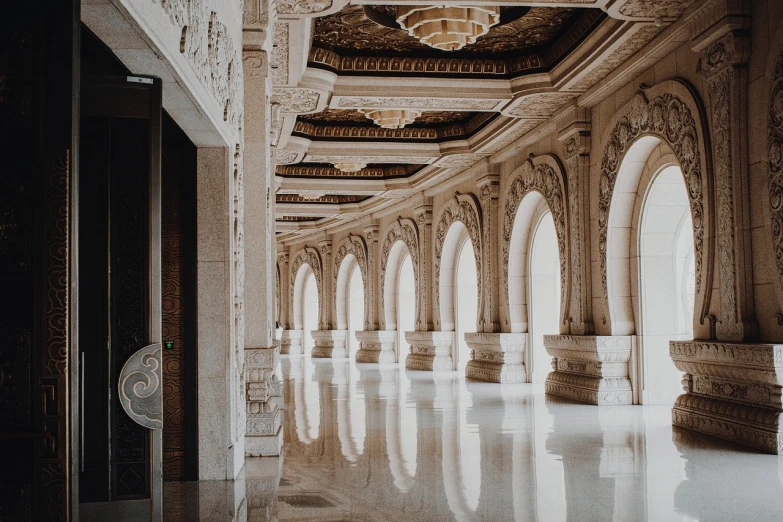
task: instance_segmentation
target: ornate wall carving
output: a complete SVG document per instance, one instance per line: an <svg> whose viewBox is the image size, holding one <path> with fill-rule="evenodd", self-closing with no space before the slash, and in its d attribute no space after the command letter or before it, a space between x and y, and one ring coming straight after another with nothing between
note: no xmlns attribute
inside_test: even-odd
<svg viewBox="0 0 783 522"><path fill-rule="evenodd" d="M466 111L490 111L496 108L499 102L495 100L489 100L458 98L452 98L448 99L438 98L382 97L344 96L338 103L339 107L348 108L360 107L369 108L402 108L428 110L454 109Z"/></svg>
<svg viewBox="0 0 783 522"><path fill-rule="evenodd" d="M771 89L768 125L768 166L769 202L771 210L771 229L773 241L773 247L780 284L783 285L783 52L781 52L775 64Z"/></svg>
<svg viewBox="0 0 783 522"><path fill-rule="evenodd" d="M361 271L362 278L362 282L364 286L364 302L365 316L367 315L367 311L372 304L371 300L372 296L368 289L369 285L368 280L368 252L366 243L361 236L350 235L339 244L334 256L333 283L332 302L333 310L337 310L336 298L337 294L339 272L342 264L346 256L350 254L354 256ZM345 282L346 286L350 283L347 279Z"/></svg>
<svg viewBox="0 0 783 522"><path fill-rule="evenodd" d="M280 104L280 110L282 113L297 114L312 112L317 109L319 100L321 95L318 91L312 89L296 88L275 88L273 91L273 98L274 102Z"/></svg>
<svg viewBox="0 0 783 522"><path fill-rule="evenodd" d="M440 271L444 242L451 225L458 221L464 224L467 230L474 249L474 256L476 265L477 281L477 296L483 296L482 247L482 232L480 207L474 196L457 194L445 207L441 212L434 236L435 246L435 282L436 297L435 310L439 312L440 308ZM483 317L483 307L480 300L478 318ZM440 326L443 319L439 317L436 326Z"/></svg>
<svg viewBox="0 0 783 522"><path fill-rule="evenodd" d="M382 297L385 295L386 273L387 265L390 253L393 246L397 241L402 241L406 246L410 254L413 268L414 278L414 286L416 293L416 302L418 305L419 297L419 251L418 247L419 241L417 228L414 222L409 219L398 218L390 227L387 231L382 245L381 258L381 297L379 305L380 309L380 319L385 322L385 299ZM418 309L415 314L418 318Z"/></svg>
<svg viewBox="0 0 783 522"><path fill-rule="evenodd" d="M332 0L278 0L277 5L277 10L279 14L312 14L322 12L330 8L333 4Z"/></svg>
<svg viewBox="0 0 783 522"><path fill-rule="evenodd" d="M537 191L544 196L553 218L557 235L560 269L561 303L565 304L568 290L567 277L567 228L565 179L561 169L555 169L550 163L542 163L536 166L529 160L521 169L516 178L512 182L505 203L503 219L503 265L501 269L503 276L503 288L506 307L509 302L508 277L509 255L511 244L511 237L518 208L524 198L533 191Z"/></svg>
<svg viewBox="0 0 783 522"><path fill-rule="evenodd" d="M700 295L706 254L704 247L706 222L705 209L708 192L707 182L702 171L701 147L702 133L698 128L687 102L674 95L667 93L648 101L644 93L638 92L633 99L628 112L616 123L608 140L602 162L599 189L599 252L603 293L608 297L607 282L607 240L610 206L616 179L625 155L636 140L645 135L655 136L669 144L679 161L688 193L694 230L694 258L696 273L695 289L696 295Z"/></svg>

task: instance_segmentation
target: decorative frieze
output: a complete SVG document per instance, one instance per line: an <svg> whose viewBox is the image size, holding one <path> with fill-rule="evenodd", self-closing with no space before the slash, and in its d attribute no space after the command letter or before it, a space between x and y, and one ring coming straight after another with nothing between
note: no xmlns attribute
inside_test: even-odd
<svg viewBox="0 0 783 522"><path fill-rule="evenodd" d="M524 361L527 334L521 333L465 333L465 340L471 351L471 358L466 367L466 377L487 382L504 383L519 383L526 382L526 373Z"/></svg>
<svg viewBox="0 0 783 522"><path fill-rule="evenodd" d="M772 244L778 276L778 285L783 291L783 51L781 51L774 66L769 105L768 128L768 173L769 203L771 214L771 222Z"/></svg>
<svg viewBox="0 0 783 522"><path fill-rule="evenodd" d="M455 332L430 331L405 332L405 338L410 347L410 351L405 362L406 369L432 371L452 371L454 367L452 352Z"/></svg>
<svg viewBox="0 0 783 522"><path fill-rule="evenodd" d="M546 393L598 405L621 404L632 404L633 398L631 382L629 378L628 363L631 355L632 341L631 336L592 336L544 335L544 343L547 353L553 357L552 367L555 371L549 374L546 381Z"/></svg>

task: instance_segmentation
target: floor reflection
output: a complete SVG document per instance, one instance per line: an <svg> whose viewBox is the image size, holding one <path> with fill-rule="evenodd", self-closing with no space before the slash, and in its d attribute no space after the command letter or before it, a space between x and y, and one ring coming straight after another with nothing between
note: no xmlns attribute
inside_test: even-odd
<svg viewBox="0 0 783 522"><path fill-rule="evenodd" d="M783 520L783 467L777 457L757 454L683 430L672 431L669 407L626 406L601 408L556 400L530 385L513 386L468 382L457 375L407 371L399 366L361 365L348 360L313 360L305 356L282 357L285 404L285 454L279 459L248 459L241 480L229 483L166 484L166 520L538 520L543 521L574 520L656 521L661 520Z"/></svg>

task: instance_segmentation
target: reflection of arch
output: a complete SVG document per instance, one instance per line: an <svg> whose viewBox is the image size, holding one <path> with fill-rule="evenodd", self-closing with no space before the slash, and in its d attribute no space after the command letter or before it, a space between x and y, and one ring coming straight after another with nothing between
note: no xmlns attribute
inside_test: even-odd
<svg viewBox="0 0 783 522"><path fill-rule="evenodd" d="M397 291L399 271L402 261L407 253L411 256L414 275L414 285L416 292L416 317L418 317L420 295L418 281L418 263L419 259L418 246L418 230L414 221L407 219L399 218L390 227L386 234L382 247L381 260L381 291L380 316L384 322L384 329L389 330L396 329L396 320L397 316L395 295Z"/></svg>
<svg viewBox="0 0 783 522"><path fill-rule="evenodd" d="M334 261L334 301L333 305L336 312L337 329L348 329L348 303L350 279L354 269L358 266L361 272L362 282L365 288L364 295L364 327L368 328L367 322L371 304L369 300L370 294L366 289L368 279L367 268L367 247L363 238L351 234L338 245Z"/></svg>
<svg viewBox="0 0 783 522"><path fill-rule="evenodd" d="M506 319L504 326L514 332L525 332L528 326L519 320L519 313L514 313L516 321L511 318L511 309L515 306L526 308L527 300L524 277L527 263L509 263L511 254L527 254L529 239L528 232L533 215L541 199L545 200L554 221L557 235L560 264L561 296L561 325L565 323L568 312L568 287L566 279L567 267L566 192L562 167L554 156L546 155L529 160L515 172L515 176L506 199L503 223L503 265L507 270L501 270L505 279L502 285L506 294L504 304ZM527 314L525 309L525 322Z"/></svg>
<svg viewBox="0 0 783 522"><path fill-rule="evenodd" d="M447 291L445 295L441 295L442 289L452 288L453 284L451 280L441 282L441 267L455 267L459 252L459 248L465 241L460 242L460 235L451 229L453 224L459 222L464 226L473 245L477 276L477 296L482 296L482 265L481 260L482 252L481 233L482 229L480 208L476 199L473 195L457 194L442 210L435 233L435 270L436 302L434 308L438 315L435 321L435 327L442 331L453 331L455 323L454 319L453 292ZM479 299L477 317L483 317L483 299Z"/></svg>
<svg viewBox="0 0 783 522"><path fill-rule="evenodd" d="M610 223L610 216L618 198L613 197L619 173L627 179L622 185L637 185L647 156L661 142L666 142L677 158L687 187L694 232L694 252L696 271L696 299L699 323L707 316L711 294L710 280L712 265L710 238L712 216L709 203L711 189L705 175L707 171L706 134L699 102L689 87L678 81L669 81L642 92L638 92L619 114L606 139L599 186L599 250L602 284L610 311L611 333L617 335L630 334L626 311L631 308L627 304L630 294L630 278L622 276L608 277L608 258L613 255L623 259L623 254L611 251L628 242L621 240L609 242L610 226L616 230L630 227L632 216L628 214ZM615 324L615 314L622 324Z"/></svg>
<svg viewBox="0 0 783 522"><path fill-rule="evenodd" d="M312 274L315 278L319 299L322 299L321 272L321 267L320 258L317 249L306 247L297 253L291 266L291 286L290 301L294 314L294 322L293 329L299 330L304 327L303 309L304 307L304 287L308 276Z"/></svg>

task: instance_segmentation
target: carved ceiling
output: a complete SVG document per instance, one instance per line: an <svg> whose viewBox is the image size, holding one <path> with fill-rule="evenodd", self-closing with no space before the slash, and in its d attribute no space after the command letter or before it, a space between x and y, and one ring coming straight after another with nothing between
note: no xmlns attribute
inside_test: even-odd
<svg viewBox="0 0 783 522"><path fill-rule="evenodd" d="M307 197L297 194L276 194L276 203L289 203L312 204L345 204L361 202L369 198L367 196L357 195L320 195L316 197Z"/></svg>
<svg viewBox="0 0 783 522"><path fill-rule="evenodd" d="M320 113L300 115L297 120L317 125L326 124L349 124L352 126L366 126L371 127L376 125L362 113L356 110L332 109L326 109ZM418 126L421 127L428 127L437 125L454 124L461 124L466 122L477 114L477 113L453 111L431 111L424 112L417 118L413 124L409 124L408 127Z"/></svg>
<svg viewBox="0 0 783 522"><path fill-rule="evenodd" d="M337 13L316 20L313 45L334 51L342 55L381 53L392 56L430 56L469 57L504 54L547 47L563 34L584 10L577 8L533 8L521 18L504 25L492 27L487 35L478 39L476 43L468 45L460 51L450 53L436 50L420 42L402 29L393 29L374 22L366 17L363 5L348 5ZM394 5L368 7L394 17Z"/></svg>

